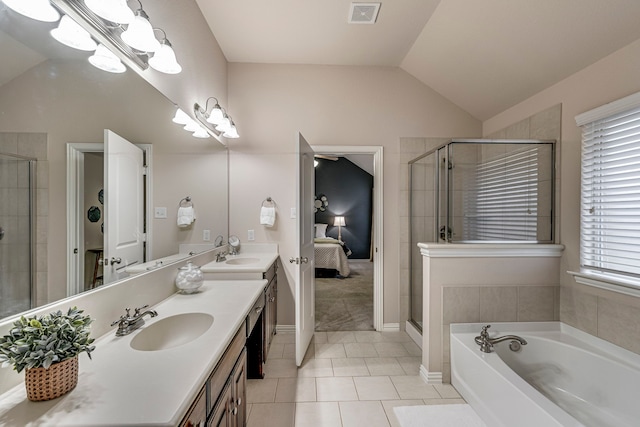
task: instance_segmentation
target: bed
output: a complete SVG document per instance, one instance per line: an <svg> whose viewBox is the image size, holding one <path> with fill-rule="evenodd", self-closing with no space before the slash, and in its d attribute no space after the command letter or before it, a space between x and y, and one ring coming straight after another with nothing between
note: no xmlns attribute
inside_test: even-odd
<svg viewBox="0 0 640 427"><path fill-rule="evenodd" d="M344 243L332 238L315 238L314 242L315 252L315 268L335 269L341 277L345 277L349 276L350 272L347 255L344 248Z"/></svg>

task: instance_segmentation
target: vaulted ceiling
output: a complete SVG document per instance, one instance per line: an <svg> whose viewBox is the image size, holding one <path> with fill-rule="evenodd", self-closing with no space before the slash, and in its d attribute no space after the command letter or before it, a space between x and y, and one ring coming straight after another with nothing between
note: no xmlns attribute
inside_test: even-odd
<svg viewBox="0 0 640 427"><path fill-rule="evenodd" d="M351 0L196 0L228 60L232 62L382 66L399 66L480 120L486 120L640 38L640 0L377 0L381 5L377 21L374 25L347 24Z"/></svg>

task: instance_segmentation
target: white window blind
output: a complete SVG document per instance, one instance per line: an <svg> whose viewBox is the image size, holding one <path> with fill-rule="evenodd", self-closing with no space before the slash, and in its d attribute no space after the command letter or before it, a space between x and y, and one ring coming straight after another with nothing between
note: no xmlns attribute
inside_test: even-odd
<svg viewBox="0 0 640 427"><path fill-rule="evenodd" d="M582 161L581 246L580 254L582 266L594 270L640 276L640 97L632 96L584 114L575 118L582 127ZM629 102L634 99L639 102Z"/></svg>
<svg viewBox="0 0 640 427"><path fill-rule="evenodd" d="M539 150L537 146L529 146L523 149L511 151L496 159L480 163L476 167L474 181L465 198L464 209L464 225L463 240L492 240L537 241L538 217L538 192Z"/></svg>

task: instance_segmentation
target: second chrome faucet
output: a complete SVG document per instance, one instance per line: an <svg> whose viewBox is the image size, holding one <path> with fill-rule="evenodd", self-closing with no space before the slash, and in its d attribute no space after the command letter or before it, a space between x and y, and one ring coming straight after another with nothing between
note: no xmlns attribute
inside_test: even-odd
<svg viewBox="0 0 640 427"><path fill-rule="evenodd" d="M111 326L119 325L116 331L116 336L124 336L129 334L140 327L145 324L144 318L145 314L155 318L158 314L155 310L147 310L141 313L141 311L149 306L145 305L134 309L134 313L132 317L130 314L130 308L125 309L126 313L117 320L111 323Z"/></svg>

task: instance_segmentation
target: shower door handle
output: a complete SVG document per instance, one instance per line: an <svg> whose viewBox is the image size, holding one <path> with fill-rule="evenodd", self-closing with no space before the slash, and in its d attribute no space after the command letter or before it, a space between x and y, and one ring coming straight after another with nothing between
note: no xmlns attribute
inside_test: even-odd
<svg viewBox="0 0 640 427"><path fill-rule="evenodd" d="M5 232L3 228L1 226L0 229L0 240L2 240L4 236Z"/></svg>

